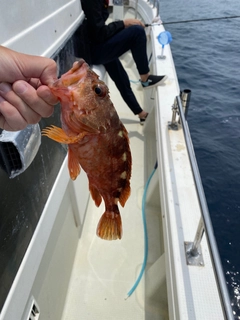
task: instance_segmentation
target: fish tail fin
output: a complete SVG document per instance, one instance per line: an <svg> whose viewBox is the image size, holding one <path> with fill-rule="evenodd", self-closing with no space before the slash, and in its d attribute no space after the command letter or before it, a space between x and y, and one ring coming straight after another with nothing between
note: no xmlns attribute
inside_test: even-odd
<svg viewBox="0 0 240 320"><path fill-rule="evenodd" d="M122 235L122 223L120 213L106 211L102 216L99 221L97 228L97 235L101 238L105 240L114 240L121 239Z"/></svg>

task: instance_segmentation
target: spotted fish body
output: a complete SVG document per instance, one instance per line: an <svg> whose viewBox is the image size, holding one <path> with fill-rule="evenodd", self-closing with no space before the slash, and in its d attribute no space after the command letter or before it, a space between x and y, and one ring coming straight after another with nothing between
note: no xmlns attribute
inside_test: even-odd
<svg viewBox="0 0 240 320"><path fill-rule="evenodd" d="M50 87L52 93L60 99L62 110L61 117L62 125L62 129L54 126L44 129L43 134L58 142L68 144L68 166L71 179L75 180L80 172L81 166L87 174L89 181L89 187L91 195L97 206L101 205L102 197L105 203L105 211L100 220L97 229L97 235L103 239L110 240L121 239L122 235L122 224L118 206L118 202L124 206L130 194L131 163L132 163L127 130L121 122L115 109L109 97L108 88L90 68L82 58L79 62L74 63L73 67Z"/></svg>

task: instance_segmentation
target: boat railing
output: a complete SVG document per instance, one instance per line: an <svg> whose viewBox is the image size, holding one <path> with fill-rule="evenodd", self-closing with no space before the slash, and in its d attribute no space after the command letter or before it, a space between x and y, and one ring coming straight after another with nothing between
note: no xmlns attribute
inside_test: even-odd
<svg viewBox="0 0 240 320"><path fill-rule="evenodd" d="M159 0L147 0L147 2L149 2L152 6L152 7L157 9L156 17L158 17L159 16L160 2ZM135 18L137 18L138 10L138 0L136 0L135 3Z"/></svg>
<svg viewBox="0 0 240 320"><path fill-rule="evenodd" d="M181 95L176 97L172 109L173 112L171 121L169 125L169 129L176 130L180 127L182 128L185 138L187 148L196 188L199 203L201 211L201 216L193 242L186 242L185 244L186 260L188 265L195 266L203 265L203 261L201 249L201 240L205 231L207 241L217 285L223 311L226 319L230 320L234 319L228 291L216 242L205 195L199 171L193 147L188 124L186 118L186 114L188 109L189 99L191 94L191 90L184 90Z"/></svg>
<svg viewBox="0 0 240 320"><path fill-rule="evenodd" d="M160 1L161 0L148 0L146 1L150 2L151 5L155 8L157 8L157 17L159 13Z"/></svg>

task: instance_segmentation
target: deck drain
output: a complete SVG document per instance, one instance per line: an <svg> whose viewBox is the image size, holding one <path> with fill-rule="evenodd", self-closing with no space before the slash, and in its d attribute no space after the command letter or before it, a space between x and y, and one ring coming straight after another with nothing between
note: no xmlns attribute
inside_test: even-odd
<svg viewBox="0 0 240 320"><path fill-rule="evenodd" d="M27 316L24 318L27 320L38 320L40 316L40 309L37 304L34 298L32 297L31 297L29 305L31 307L28 309Z"/></svg>

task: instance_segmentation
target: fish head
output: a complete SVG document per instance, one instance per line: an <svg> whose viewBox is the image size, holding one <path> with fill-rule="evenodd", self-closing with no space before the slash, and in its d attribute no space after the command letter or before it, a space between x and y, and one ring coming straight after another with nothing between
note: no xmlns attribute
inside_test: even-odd
<svg viewBox="0 0 240 320"><path fill-rule="evenodd" d="M109 97L109 92L108 88L103 81L100 80L98 75L90 69L89 65L82 59L74 63L72 68L59 79L50 86L49 86L52 93L60 99L62 108L62 123L65 128L69 127L76 132L80 129L89 130L101 130L106 127L108 118L107 114L110 110L106 107L108 106L115 111Z"/></svg>

